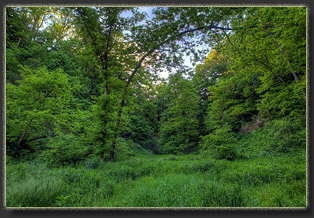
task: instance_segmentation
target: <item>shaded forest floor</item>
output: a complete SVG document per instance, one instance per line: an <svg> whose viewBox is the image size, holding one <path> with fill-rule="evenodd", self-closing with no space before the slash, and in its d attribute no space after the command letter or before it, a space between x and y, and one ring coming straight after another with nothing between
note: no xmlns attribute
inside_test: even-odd
<svg viewBox="0 0 314 218"><path fill-rule="evenodd" d="M8 160L6 178L7 195L6 207L133 207L306 207L306 159L305 152L292 152L283 154L272 154L240 159L233 161L212 159L193 154L180 156L170 155L139 155L123 161L100 163L97 159L84 161L76 165L56 168L50 168L44 163L34 161L19 163Z"/></svg>

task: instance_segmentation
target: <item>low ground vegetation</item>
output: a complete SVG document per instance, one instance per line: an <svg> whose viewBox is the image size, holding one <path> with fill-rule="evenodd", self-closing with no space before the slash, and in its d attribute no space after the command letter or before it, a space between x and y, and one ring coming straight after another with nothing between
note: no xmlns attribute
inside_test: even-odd
<svg viewBox="0 0 314 218"><path fill-rule="evenodd" d="M272 147L263 145L256 149L251 149L257 146L251 142L258 143L257 139L266 133L263 129L252 133L250 138L246 136L240 140L242 147L238 152L244 152L243 156L232 161L224 159L210 158L197 154L179 155L166 155L140 154L118 162L100 162L98 158L88 160L72 165L60 167L52 167L39 160L28 162L17 162L7 159L7 184L6 202L8 207L306 207L306 154L303 147L287 152L268 152Z"/></svg>

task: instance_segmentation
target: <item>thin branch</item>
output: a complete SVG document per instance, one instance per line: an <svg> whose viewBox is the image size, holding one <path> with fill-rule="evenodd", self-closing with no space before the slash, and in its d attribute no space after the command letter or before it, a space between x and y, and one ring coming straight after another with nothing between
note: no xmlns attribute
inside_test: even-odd
<svg viewBox="0 0 314 218"><path fill-rule="evenodd" d="M151 54L158 48L169 42L174 39L179 38L179 37L188 33L194 32L197 31L204 29L213 29L228 30L232 30L232 28L228 28L216 26L209 25L211 26L206 26L200 27L193 29L187 30L179 33L174 36L170 37L156 46L154 47L150 50L141 58L133 71L132 70L131 76L130 76L128 81L127 82L127 86L125 87L128 87L134 75L141 66L141 65L145 58Z"/></svg>
<svg viewBox="0 0 314 218"><path fill-rule="evenodd" d="M285 52L280 45L276 40L273 35L273 33L267 30L268 28L269 27L264 27L265 30L262 30L265 32L271 37L276 45L280 50L283 57L286 61L288 66L289 67L292 74L296 82L299 80L297 75L291 66L291 65L285 53Z"/></svg>
<svg viewBox="0 0 314 218"><path fill-rule="evenodd" d="M31 139L26 140L25 142L29 142L44 138L53 137L57 136L55 135L51 135L53 136L41 136L35 137Z"/></svg>
<svg viewBox="0 0 314 218"><path fill-rule="evenodd" d="M18 143L19 146L22 141L26 133L26 131L24 131L22 135L20 137Z"/></svg>

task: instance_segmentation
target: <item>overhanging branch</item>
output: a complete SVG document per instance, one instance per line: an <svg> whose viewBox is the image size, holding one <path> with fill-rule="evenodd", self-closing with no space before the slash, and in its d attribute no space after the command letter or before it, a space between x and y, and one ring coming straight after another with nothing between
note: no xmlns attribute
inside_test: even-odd
<svg viewBox="0 0 314 218"><path fill-rule="evenodd" d="M233 30L232 28L228 28L216 26L211 25L209 26L204 26L193 29L187 30L179 33L174 36L170 37L148 51L139 61L138 63L132 72L127 82L127 86L125 87L128 87L138 69L141 67L142 63L145 59L147 57L152 54L155 50L167 43L178 38L183 35L187 34L188 33L194 32L205 29L217 29L225 31L228 30Z"/></svg>

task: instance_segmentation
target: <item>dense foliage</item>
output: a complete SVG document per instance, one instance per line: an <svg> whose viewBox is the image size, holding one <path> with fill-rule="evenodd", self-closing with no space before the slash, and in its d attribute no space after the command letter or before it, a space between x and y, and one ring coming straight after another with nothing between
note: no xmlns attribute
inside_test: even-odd
<svg viewBox="0 0 314 218"><path fill-rule="evenodd" d="M115 7L6 7L6 153L8 161L8 206L305 206L306 102L306 7L155 7L149 17L141 8ZM163 156L150 158L152 154L167 155L187 155L183 160L191 165L172 163L174 168L160 164ZM184 186L187 190L178 190L183 198L174 200L170 195L176 196L174 189ZM276 160L282 163L290 157L295 161L277 168ZM29 173L23 184L19 182L23 169ZM286 186L285 194L292 194L284 201L279 193ZM31 176L35 173L32 164L38 165L38 181ZM272 190L276 190L272 200L264 199ZM82 196L79 191L85 187L89 190L87 196ZM127 203L121 197L134 195ZM128 193L121 191L129 186L134 188ZM90 182L79 186L83 180L80 174ZM169 72L169 78L161 78L164 72ZM256 194L256 198L249 198L250 191ZM184 64L188 57L193 66ZM183 183L187 178L190 182L186 187ZM149 184L144 189L140 188L143 183ZM298 189L294 194L289 193L294 188ZM169 184L167 190L161 183ZM178 156L169 156L177 161ZM228 187L220 186L225 181ZM36 189L39 193L32 193L32 189ZM198 189L207 190L199 194ZM244 170L245 164L251 167ZM155 180L160 176L162 182ZM35 195L42 196L40 201ZM97 200L89 202L95 196ZM156 185L159 191L153 190Z"/></svg>

